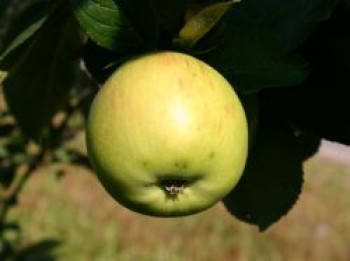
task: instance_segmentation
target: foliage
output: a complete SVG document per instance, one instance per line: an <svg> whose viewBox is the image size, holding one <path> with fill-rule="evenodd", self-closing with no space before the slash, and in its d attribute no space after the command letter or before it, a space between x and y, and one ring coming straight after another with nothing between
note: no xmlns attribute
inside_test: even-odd
<svg viewBox="0 0 350 261"><path fill-rule="evenodd" d="M76 133L69 123L72 115L86 112L98 86L124 61L135 55L158 50L175 50L188 53L205 61L221 72L237 89L244 104L249 121L250 151L247 167L240 185L223 201L228 210L238 218L256 225L263 230L287 213L297 200L302 189L303 162L317 151L320 139L326 139L350 145L350 123L346 104L350 85L348 74L350 70L350 0L291 0L287 2L275 0L208 1L204 0L60 0L56 1L44 0L18 1L0 1L0 80L9 110L3 110L0 125L1 144L0 148L1 186L1 230L18 229L6 223L6 210L14 203L21 187L31 172L46 160L65 160L88 164L85 156L65 149L65 141Z"/></svg>

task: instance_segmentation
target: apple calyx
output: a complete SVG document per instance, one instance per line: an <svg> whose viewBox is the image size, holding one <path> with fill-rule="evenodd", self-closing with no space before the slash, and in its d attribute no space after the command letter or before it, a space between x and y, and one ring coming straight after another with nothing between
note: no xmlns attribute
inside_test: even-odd
<svg viewBox="0 0 350 261"><path fill-rule="evenodd" d="M179 195L184 193L186 188L189 188L201 178L200 176L186 177L180 174L176 175L177 174L169 174L167 175L162 175L158 177L157 186L161 188L166 192L170 199L171 198L176 199Z"/></svg>
<svg viewBox="0 0 350 261"><path fill-rule="evenodd" d="M169 196L174 197L178 196L178 195L183 193L185 188L186 181L184 180L179 179L177 180L164 180L160 182L162 188L167 192Z"/></svg>

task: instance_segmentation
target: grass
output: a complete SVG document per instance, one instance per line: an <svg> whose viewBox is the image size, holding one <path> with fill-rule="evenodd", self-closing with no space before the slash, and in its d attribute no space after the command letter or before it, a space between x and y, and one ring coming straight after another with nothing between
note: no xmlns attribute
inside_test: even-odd
<svg viewBox="0 0 350 261"><path fill-rule="evenodd" d="M245 261L335 261L350 260L350 166L337 164L320 157L315 157L305 164L305 183L303 192L298 202L288 215L270 228L267 232L261 233L254 227L239 221L229 215L220 203L211 209L200 214L184 218L172 219L153 218L140 215L123 208L112 200L101 187L91 172L81 167L65 166L65 174L59 179L55 174L55 166L43 166L29 181L19 199L19 206L12 210L11 219L20 223L23 229L21 241L24 247L32 243L44 240L57 240L60 244L54 249L57 260L72 261L107 261L111 260L124 261L226 261L230 260Z"/></svg>

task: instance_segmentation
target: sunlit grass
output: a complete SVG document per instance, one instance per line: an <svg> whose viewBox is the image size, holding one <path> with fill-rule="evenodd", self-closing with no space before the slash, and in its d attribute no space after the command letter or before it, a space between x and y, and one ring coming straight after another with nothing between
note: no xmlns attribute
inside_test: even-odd
<svg viewBox="0 0 350 261"><path fill-rule="evenodd" d="M290 213L266 232L260 233L256 228L241 222L230 216L223 206L219 204L213 208L200 214L184 218L170 219L153 218L137 214L125 209L113 201L102 188L94 177L92 173L81 167L65 167L66 173L61 179L54 175L54 167L44 167L34 175L25 188L19 200L19 206L11 212L11 219L19 221L23 229L22 241L27 244L46 239L55 239L61 241L56 251L57 260L72 261L80 260L103 261L115 260L126 261L213 261L237 260L242 261L283 261L288 260L295 261L302 260L327 261L350 260L350 167L343 165L335 164L318 157L309 161L305 166L305 185L300 199Z"/></svg>

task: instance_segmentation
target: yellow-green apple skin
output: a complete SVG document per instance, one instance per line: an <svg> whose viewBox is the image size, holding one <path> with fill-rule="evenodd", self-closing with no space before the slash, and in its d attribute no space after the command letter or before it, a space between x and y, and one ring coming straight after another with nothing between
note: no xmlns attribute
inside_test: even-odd
<svg viewBox="0 0 350 261"><path fill-rule="evenodd" d="M169 51L144 55L127 62L114 72L101 88L93 101L89 115L86 136L88 155L100 181L113 198L126 207L140 213L153 216L182 216L197 213L211 207L231 191L237 183L244 169L247 155L248 139L246 117L239 99L232 87L218 72L205 63L188 55Z"/></svg>

